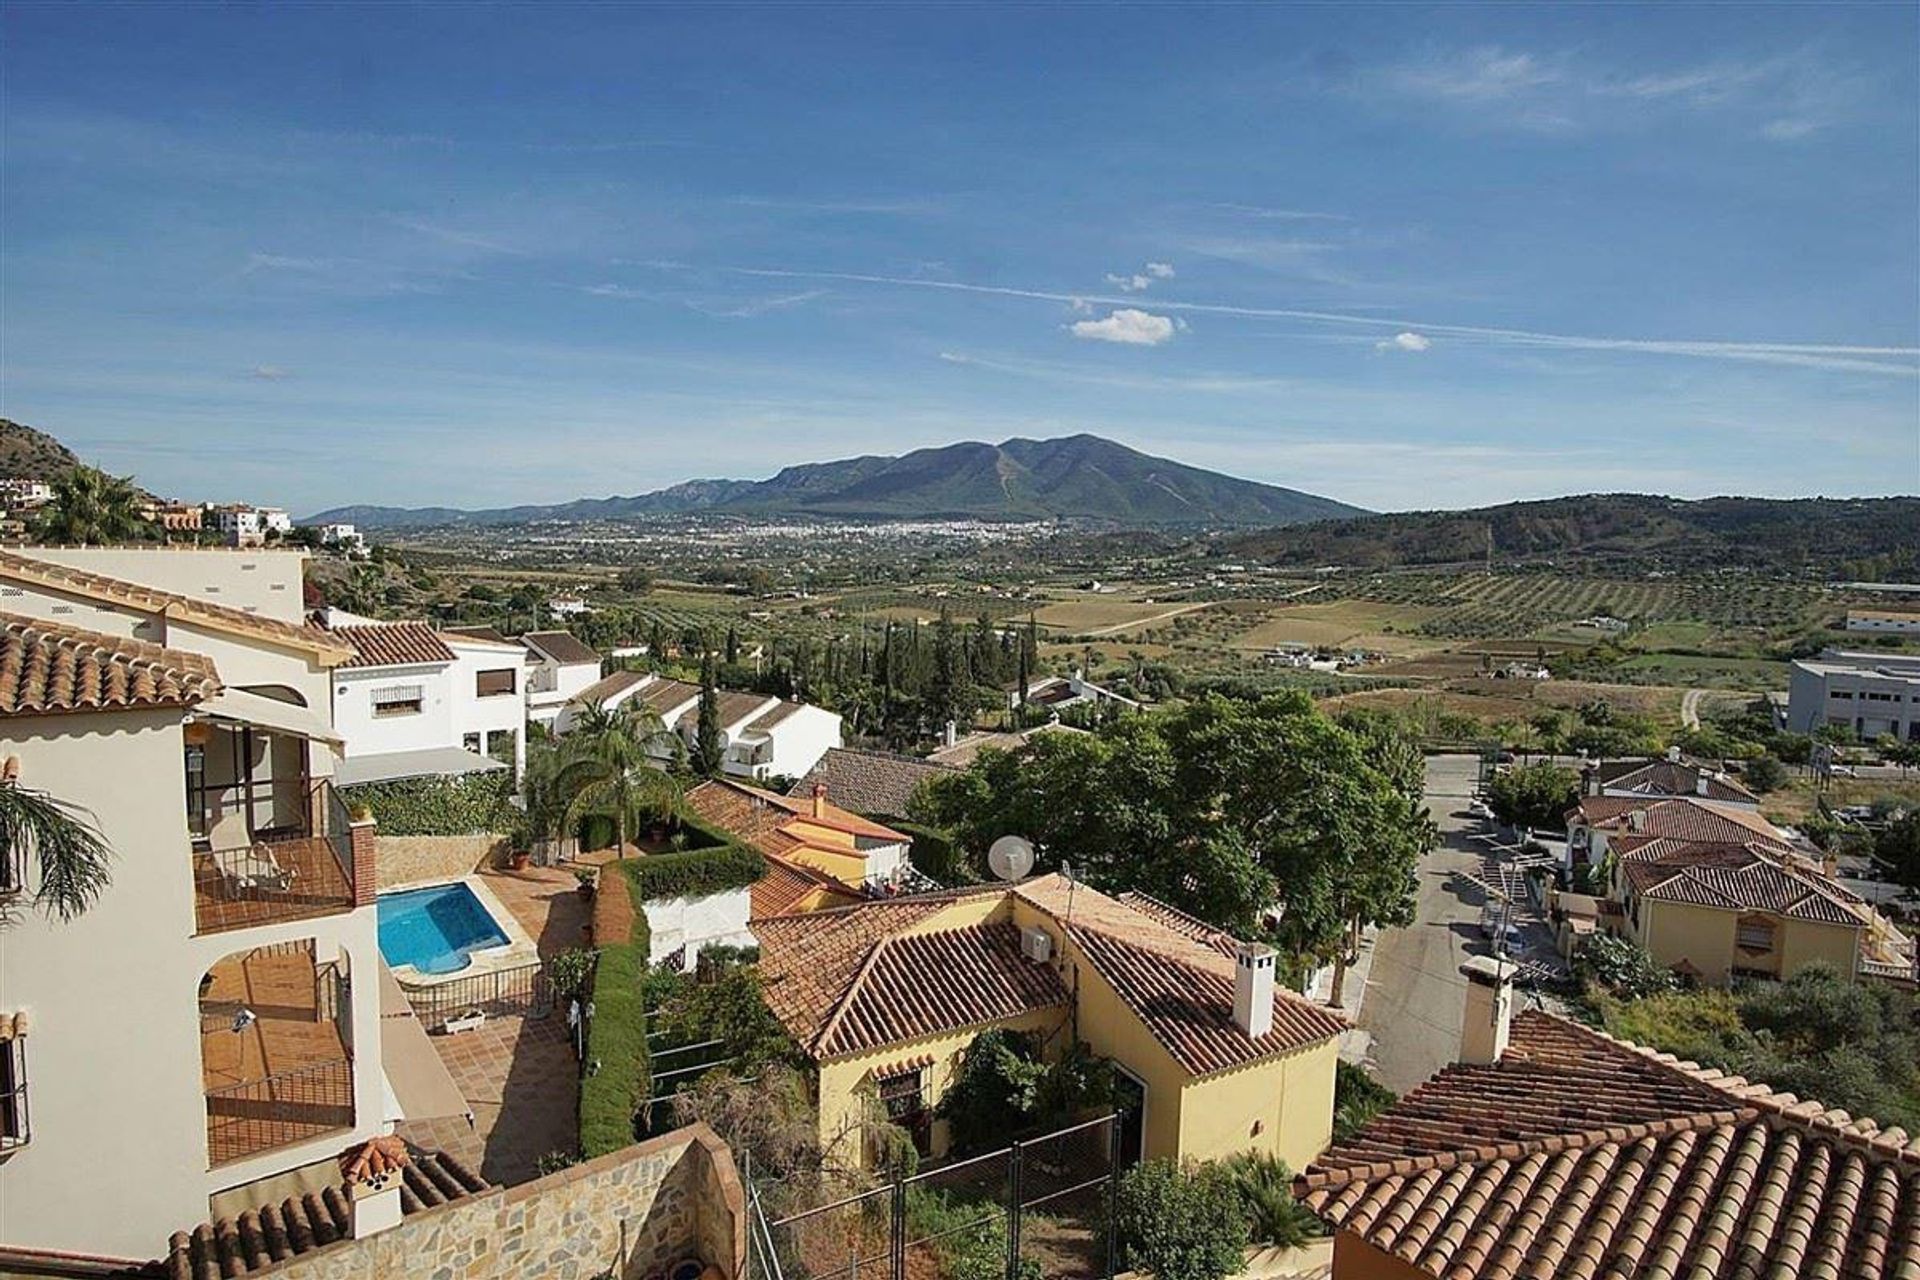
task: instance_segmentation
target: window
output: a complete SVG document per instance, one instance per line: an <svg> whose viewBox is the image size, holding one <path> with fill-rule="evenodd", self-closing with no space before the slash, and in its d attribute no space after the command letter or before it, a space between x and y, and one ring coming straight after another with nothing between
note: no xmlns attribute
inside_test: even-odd
<svg viewBox="0 0 1920 1280"><path fill-rule="evenodd" d="M482 741L481 734L474 732L463 735L463 748L477 754L482 750Z"/></svg>
<svg viewBox="0 0 1920 1280"><path fill-rule="evenodd" d="M9 1150L26 1144L30 1138L24 1037L14 1034L13 1016L0 1016L0 1032L6 1036L0 1040L0 1150Z"/></svg>
<svg viewBox="0 0 1920 1280"><path fill-rule="evenodd" d="M494 696L511 695L516 692L516 682L517 672L513 669L486 670L476 673L476 696L484 698Z"/></svg>
<svg viewBox="0 0 1920 1280"><path fill-rule="evenodd" d="M918 1152L923 1156L928 1154L930 1138L930 1118L925 1106L923 1092L923 1069L914 1068L889 1075L878 1080L879 1097L888 1120L908 1131Z"/></svg>
<svg viewBox="0 0 1920 1280"><path fill-rule="evenodd" d="M1847 690L1832 690L1828 692L1830 698L1836 700L1851 700L1855 697L1853 691Z"/></svg>
<svg viewBox="0 0 1920 1280"><path fill-rule="evenodd" d="M1736 945L1743 951L1758 953L1770 952L1773 948L1774 934L1774 923L1770 918L1763 916L1743 916L1736 924Z"/></svg>
<svg viewBox="0 0 1920 1280"><path fill-rule="evenodd" d="M390 686L373 690L371 697L374 716L378 718L417 714L423 710L424 699L422 686Z"/></svg>

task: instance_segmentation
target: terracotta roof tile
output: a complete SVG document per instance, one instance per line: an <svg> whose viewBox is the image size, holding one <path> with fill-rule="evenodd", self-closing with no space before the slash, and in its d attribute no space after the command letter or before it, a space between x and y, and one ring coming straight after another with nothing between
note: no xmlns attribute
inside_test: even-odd
<svg viewBox="0 0 1920 1280"><path fill-rule="evenodd" d="M1692 841L1663 838L1637 843L1620 855L1623 875L1643 898L1734 910L1764 912L1808 921L1866 928L1868 917L1852 903L1853 897L1821 873L1793 863L1783 851L1755 840L1744 843Z"/></svg>
<svg viewBox="0 0 1920 1280"><path fill-rule="evenodd" d="M62 591L107 603L118 604L215 630L291 645L335 662L350 656L350 648L321 628L278 619L0 549L0 580L19 582L54 591Z"/></svg>
<svg viewBox="0 0 1920 1280"><path fill-rule="evenodd" d="M1645 797L1679 797L1698 796L1699 779L1704 775L1707 780L1707 791L1701 798L1729 803L1754 804L1757 798L1746 788L1730 777L1694 765L1663 760L1604 762L1598 766L1598 777L1602 788L1631 791Z"/></svg>
<svg viewBox="0 0 1920 1280"><path fill-rule="evenodd" d="M759 966L768 1005L798 1042L811 1046L832 1009L845 996L875 944L894 933L945 909L951 899L937 897L930 899L901 899L873 902L839 909L756 921L753 930L761 945Z"/></svg>
<svg viewBox="0 0 1920 1280"><path fill-rule="evenodd" d="M574 696L574 702L598 706L636 686L644 685L655 678L651 673L632 671L616 671L587 686Z"/></svg>
<svg viewBox="0 0 1920 1280"><path fill-rule="evenodd" d="M218 693L222 686L211 659L201 654L171 649L131 638L110 636L39 620L0 614L0 717L192 706Z"/></svg>
<svg viewBox="0 0 1920 1280"><path fill-rule="evenodd" d="M228 1218L219 1219L171 1236L168 1255L155 1265L172 1280L197 1280L201 1277L228 1277L266 1270L294 1257L350 1237L351 1214L349 1185L344 1181L316 1193L310 1192ZM407 1216L487 1191L490 1186L452 1157L441 1152L412 1149L400 1165L402 1212ZM352 1150L342 1157L343 1165L360 1154ZM391 1153L382 1153L377 1158L391 1164Z"/></svg>
<svg viewBox="0 0 1920 1280"><path fill-rule="evenodd" d="M1239 941L1226 932L1144 893L1128 892L1118 895L1117 900L1201 944L1230 957L1236 954Z"/></svg>
<svg viewBox="0 0 1920 1280"><path fill-rule="evenodd" d="M894 753L854 748L830 748L809 773L795 783L788 794L795 799L810 797L813 785L824 785L835 802L856 814L904 817L909 799L926 779L955 772L952 767Z"/></svg>
<svg viewBox="0 0 1920 1280"><path fill-rule="evenodd" d="M1514 1277L1827 1276L1874 1280L1920 1274L1920 1150L1899 1146L1905 1135L1629 1045L1540 1013L1515 1018L1511 1047L1496 1066L1447 1068L1316 1163L1295 1184L1306 1205L1335 1225L1431 1276L1462 1280L1509 1280Z"/></svg>
<svg viewBox="0 0 1920 1280"><path fill-rule="evenodd" d="M843 905L862 900L859 893L824 874L786 860L766 850L761 851L768 865L766 873L750 888L750 910L753 921L789 914L810 895L818 891L826 893Z"/></svg>
<svg viewBox="0 0 1920 1280"><path fill-rule="evenodd" d="M1575 810L1589 824L1606 831L1698 841L1742 842L1757 837L1783 846L1787 843L1781 832L1759 814L1748 809L1692 797L1620 797L1592 796L1582 798Z"/></svg>
<svg viewBox="0 0 1920 1280"><path fill-rule="evenodd" d="M457 657L437 632L425 622L407 621L334 627L331 632L352 646L356 655L339 666L343 669L453 663Z"/></svg>

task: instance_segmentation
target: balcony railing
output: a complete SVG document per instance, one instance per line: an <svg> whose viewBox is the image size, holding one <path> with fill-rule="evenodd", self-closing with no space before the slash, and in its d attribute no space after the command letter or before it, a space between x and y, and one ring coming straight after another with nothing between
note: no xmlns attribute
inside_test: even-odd
<svg viewBox="0 0 1920 1280"><path fill-rule="evenodd" d="M353 1071L351 1061L344 1057L270 1075L264 1078L207 1091L206 1099L209 1163L217 1166L354 1125Z"/></svg>
<svg viewBox="0 0 1920 1280"><path fill-rule="evenodd" d="M270 828L252 827L248 815L257 802L245 799L209 804L208 836L193 855L197 931L203 934L351 911L355 898L350 829L345 804L325 780L309 786L293 810L293 821Z"/></svg>

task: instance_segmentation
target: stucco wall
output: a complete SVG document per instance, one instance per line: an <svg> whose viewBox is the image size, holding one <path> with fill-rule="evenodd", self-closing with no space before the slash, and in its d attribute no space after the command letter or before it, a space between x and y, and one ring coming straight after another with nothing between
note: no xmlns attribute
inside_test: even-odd
<svg viewBox="0 0 1920 1280"><path fill-rule="evenodd" d="M378 836L377 841L378 888L383 891L397 885L435 879L461 876L495 865L506 847L506 839L493 833L455 836Z"/></svg>
<svg viewBox="0 0 1920 1280"><path fill-rule="evenodd" d="M773 727L768 733L772 757L764 767L765 773L801 777L811 770L828 749L842 746L842 720L840 716L822 708L806 705Z"/></svg>
<svg viewBox="0 0 1920 1280"><path fill-rule="evenodd" d="M1684 958L1700 971L1701 981L1715 985L1727 981L1736 962L1743 968L1771 971L1784 979L1812 960L1824 960L1850 975L1856 971L1858 930L1776 917L1775 952L1762 955L1736 953L1735 939L1739 913L1689 905L1643 900L1640 904L1641 925L1628 928L1661 967L1670 967Z"/></svg>
<svg viewBox="0 0 1920 1280"><path fill-rule="evenodd" d="M1182 1158L1217 1159L1248 1149L1280 1157L1295 1171L1302 1170L1327 1147L1331 1137L1337 1040L1191 1083L1181 1096L1179 1145Z"/></svg>
<svg viewBox="0 0 1920 1280"><path fill-rule="evenodd" d="M16 547L20 554L63 565L290 622L300 621L304 607L302 581L307 552L298 549L248 550L154 546L113 547Z"/></svg>
<svg viewBox="0 0 1920 1280"><path fill-rule="evenodd" d="M747 927L752 905L748 887L702 896L649 900L644 907L650 932L650 963L658 963L683 945L687 951L687 962L694 961L703 945L749 946L757 943Z"/></svg>
<svg viewBox="0 0 1920 1280"><path fill-rule="evenodd" d="M1428 1273L1371 1245L1359 1237L1347 1232L1340 1232L1334 1238L1332 1273L1335 1280L1433 1280Z"/></svg>
<svg viewBox="0 0 1920 1280"><path fill-rule="evenodd" d="M691 1126L615 1152L542 1179L408 1216L397 1226L369 1238L342 1242L291 1260L264 1272L284 1280L515 1280L536 1275L585 1280L607 1267L624 1280L653 1276L680 1259L697 1256L731 1276L742 1274L746 1241L743 1192L728 1149L704 1126Z"/></svg>

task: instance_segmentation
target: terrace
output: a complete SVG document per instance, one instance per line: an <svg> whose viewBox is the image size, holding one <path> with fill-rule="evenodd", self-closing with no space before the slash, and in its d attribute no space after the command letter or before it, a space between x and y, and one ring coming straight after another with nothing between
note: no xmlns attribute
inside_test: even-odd
<svg viewBox="0 0 1920 1280"><path fill-rule="evenodd" d="M199 1000L209 1166L218 1166L353 1126L355 1118L349 984L343 960L317 963L313 942L309 940L249 949L221 959L203 978Z"/></svg>

